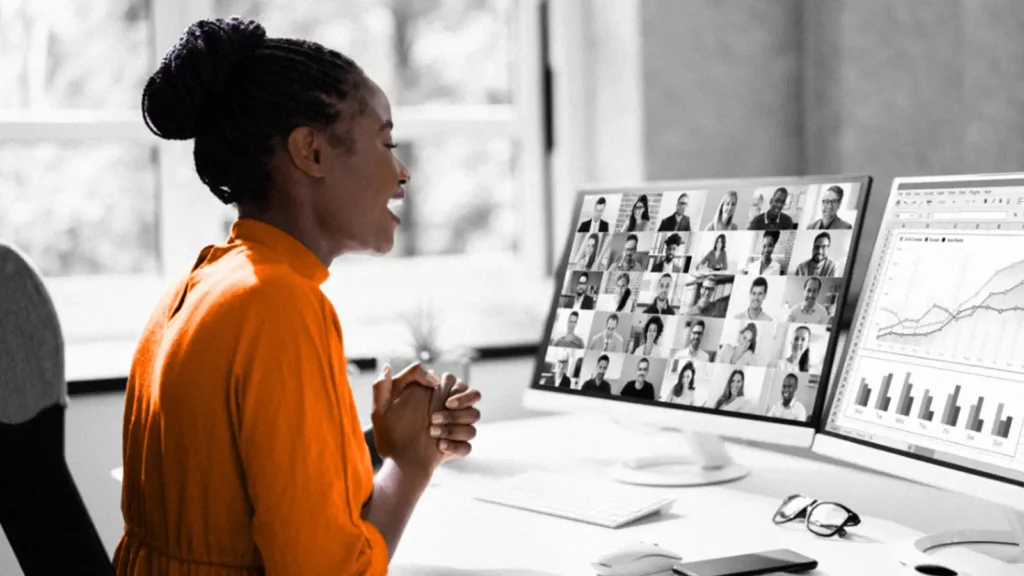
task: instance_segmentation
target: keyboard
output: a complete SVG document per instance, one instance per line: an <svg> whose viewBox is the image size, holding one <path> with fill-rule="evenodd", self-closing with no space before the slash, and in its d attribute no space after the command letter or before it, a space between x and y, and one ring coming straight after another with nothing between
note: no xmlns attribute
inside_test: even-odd
<svg viewBox="0 0 1024 576"><path fill-rule="evenodd" d="M474 495L476 499L492 503L611 528L617 528L646 516L668 510L676 499L653 494L606 482L589 481L585 478L541 471L531 471L498 481Z"/></svg>

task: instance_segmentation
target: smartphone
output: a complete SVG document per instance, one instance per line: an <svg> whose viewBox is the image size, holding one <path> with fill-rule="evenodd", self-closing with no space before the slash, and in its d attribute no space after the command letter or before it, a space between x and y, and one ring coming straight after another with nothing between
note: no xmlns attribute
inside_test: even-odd
<svg viewBox="0 0 1024 576"><path fill-rule="evenodd" d="M684 576L754 576L776 572L797 572L811 570L817 567L817 561L787 549L777 549L768 551L693 562L680 562L675 564L673 568L674 573Z"/></svg>

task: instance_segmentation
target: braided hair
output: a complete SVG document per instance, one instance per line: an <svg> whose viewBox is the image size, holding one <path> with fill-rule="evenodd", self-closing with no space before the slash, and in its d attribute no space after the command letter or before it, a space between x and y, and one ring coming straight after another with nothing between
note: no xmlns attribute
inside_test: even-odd
<svg viewBox="0 0 1024 576"><path fill-rule="evenodd" d="M196 171L200 179L224 205L246 203L265 206L270 188L269 161L276 146L284 144L292 131L303 125L323 130L344 117L349 126L342 136L329 134L329 144L352 155L356 149L350 121L366 112L369 105L366 94L367 77L360 67L348 57L311 41L269 37L260 23L235 17L229 19L199 20L188 28L146 83L142 97L142 112L147 127L158 137L170 140L196 139L193 152Z"/></svg>

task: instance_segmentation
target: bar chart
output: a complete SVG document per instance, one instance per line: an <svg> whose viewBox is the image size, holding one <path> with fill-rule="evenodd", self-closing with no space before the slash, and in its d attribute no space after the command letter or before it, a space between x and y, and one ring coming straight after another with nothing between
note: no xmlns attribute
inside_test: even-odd
<svg viewBox="0 0 1024 576"><path fill-rule="evenodd" d="M859 384L855 393L847 399L845 411L849 417L932 439L1009 456L1016 455L1022 431L1020 419L1024 416L1024 382L1013 381L921 365L888 362L880 359L862 358L858 368Z"/></svg>

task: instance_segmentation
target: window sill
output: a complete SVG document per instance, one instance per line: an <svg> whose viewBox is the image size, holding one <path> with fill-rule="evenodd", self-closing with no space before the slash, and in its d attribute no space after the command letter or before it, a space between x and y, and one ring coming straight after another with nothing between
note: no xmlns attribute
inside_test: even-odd
<svg viewBox="0 0 1024 576"><path fill-rule="evenodd" d="M411 341L406 319L426 304L434 309L438 328L436 340L445 348L499 348L535 346L540 342L553 287L552 280L527 269L521 261L508 254L473 254L402 259L396 258L353 259L336 264L322 289L337 309L344 333L346 354L349 358L370 358L406 352ZM65 371L68 382L126 378L139 335L152 310L169 282L157 277L120 277L116 278L58 279L48 281L66 339Z"/></svg>

